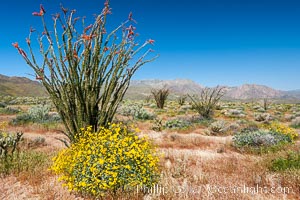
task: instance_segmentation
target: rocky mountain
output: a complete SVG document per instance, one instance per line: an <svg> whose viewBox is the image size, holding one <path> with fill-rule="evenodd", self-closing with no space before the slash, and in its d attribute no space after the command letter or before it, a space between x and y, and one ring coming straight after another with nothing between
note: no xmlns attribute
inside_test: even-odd
<svg viewBox="0 0 300 200"><path fill-rule="evenodd" d="M5 76L0 74L0 95L20 96L27 96L31 97L38 96L45 96L46 94L44 88L39 82L30 80L30 79L23 77L11 77Z"/></svg>
<svg viewBox="0 0 300 200"><path fill-rule="evenodd" d="M272 88L263 85L249 84L245 84L237 87L226 87L226 94L225 96L232 99L243 99L241 100L250 99L269 98L282 98L280 97L284 96L284 92L279 90L276 90Z"/></svg>

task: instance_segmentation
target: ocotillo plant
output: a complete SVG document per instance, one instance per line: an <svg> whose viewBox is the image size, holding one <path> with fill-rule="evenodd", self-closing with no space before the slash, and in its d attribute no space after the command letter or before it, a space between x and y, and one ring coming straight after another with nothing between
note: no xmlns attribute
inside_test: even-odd
<svg viewBox="0 0 300 200"><path fill-rule="evenodd" d="M163 87L165 88L157 89L152 89L152 91L151 92L154 97L156 104L158 108L163 109L168 96L170 91L169 90L167 87Z"/></svg>
<svg viewBox="0 0 300 200"><path fill-rule="evenodd" d="M157 56L147 59L146 56L153 50L144 48L149 44L153 44L154 40L150 39L141 45L135 42L136 37L134 23L131 12L126 21L109 33L106 32L107 17L111 12L109 1L105 1L103 10L95 19L94 23L86 26L84 18L82 18L82 32L77 27L78 17L74 17L76 11L67 9L61 6L62 13L53 15L54 27L51 32L46 23L45 16L46 11L41 4L39 12L34 12L33 15L41 18L43 26L43 30L42 34L38 36L38 40L43 61L39 65L31 43L31 36L35 30L31 27L29 35L26 39L29 49L29 56L19 47L18 43L13 43L13 45L23 57L27 63L34 71L37 79L44 85L59 113L66 128L66 134L72 143L77 140L75 136L79 133L81 128L91 125L96 132L100 126L107 126L112 121L118 106L128 88L131 79L133 75L142 65L155 59Z"/></svg>
<svg viewBox="0 0 300 200"><path fill-rule="evenodd" d="M192 101L192 105L197 112L204 118L206 119L210 119L213 117L213 113L216 106L220 100L225 94L224 87L220 87L218 86L214 88L206 88L202 89L199 96L198 97L194 97L190 95L188 95Z"/></svg>

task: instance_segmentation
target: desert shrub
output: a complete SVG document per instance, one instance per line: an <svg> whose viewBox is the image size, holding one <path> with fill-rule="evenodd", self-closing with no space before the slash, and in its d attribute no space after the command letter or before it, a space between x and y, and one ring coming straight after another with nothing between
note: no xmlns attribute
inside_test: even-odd
<svg viewBox="0 0 300 200"><path fill-rule="evenodd" d="M34 120L32 121L44 121L48 118L50 110L51 107L48 105L37 105L32 107L28 110L28 111L29 116Z"/></svg>
<svg viewBox="0 0 300 200"><path fill-rule="evenodd" d="M217 120L219 121L216 121L210 124L209 128L212 134L216 135L217 134L224 133L226 130L226 122L222 120Z"/></svg>
<svg viewBox="0 0 300 200"><path fill-rule="evenodd" d="M190 105L182 105L180 108L180 110L185 111L192 109L192 106Z"/></svg>
<svg viewBox="0 0 300 200"><path fill-rule="evenodd" d="M121 109L120 113L125 116L132 117L134 119L145 120L149 120L154 119L155 115L152 113L144 109L142 104L128 104L130 105L123 106Z"/></svg>
<svg viewBox="0 0 300 200"><path fill-rule="evenodd" d="M137 112L136 113L134 116L135 119L145 120L149 120L154 119L155 115L152 113L144 109L142 109Z"/></svg>
<svg viewBox="0 0 300 200"><path fill-rule="evenodd" d="M21 111L19 109L11 108L13 107L9 107L1 108L0 106L0 114L4 114L11 115L19 113Z"/></svg>
<svg viewBox="0 0 300 200"><path fill-rule="evenodd" d="M255 113L254 116L255 121L262 122L268 122L273 119L271 115L268 113Z"/></svg>
<svg viewBox="0 0 300 200"><path fill-rule="evenodd" d="M228 130L226 131L235 131L235 132L239 130L240 130L241 126L238 122L233 122L229 124L226 129Z"/></svg>
<svg viewBox="0 0 300 200"><path fill-rule="evenodd" d="M45 146L46 144L46 139L43 137L37 136L39 137L36 137L33 139L27 141L27 146L30 148L34 148L42 146Z"/></svg>
<svg viewBox="0 0 300 200"><path fill-rule="evenodd" d="M60 116L56 113L49 113L51 107L48 105L38 105L30 108L27 113L16 116L16 118L12 119L11 124L14 125L23 125L29 123L45 123L58 122L61 120Z"/></svg>
<svg viewBox="0 0 300 200"><path fill-rule="evenodd" d="M259 125L253 122L250 122L246 123L248 122L244 122L239 124L244 125L244 128L242 128L241 132L251 132L258 131L260 129Z"/></svg>
<svg viewBox="0 0 300 200"><path fill-rule="evenodd" d="M162 119L156 118L155 117L154 122L151 128L152 130L157 131L159 132L163 130L164 126L163 125Z"/></svg>
<svg viewBox="0 0 300 200"><path fill-rule="evenodd" d="M244 117L246 116L243 110L237 109L229 109L227 110L226 110L222 112L225 116L234 117Z"/></svg>
<svg viewBox="0 0 300 200"><path fill-rule="evenodd" d="M79 138L77 142L72 144L69 148L63 150L53 159L54 163L52 169L56 174L60 175L60 179L69 190L91 195L98 197L110 194L116 194L119 190L132 188L138 186L152 186L158 181L159 175L158 163L159 159L158 155L150 142L145 138L139 138L134 130L132 131L120 124L111 124L109 128L101 128L98 132L94 133L91 126L84 129L78 134Z"/></svg>
<svg viewBox="0 0 300 200"><path fill-rule="evenodd" d="M32 122L32 119L30 115L28 114L24 114L16 116L16 118L12 119L10 123L10 124L15 125L22 125Z"/></svg>
<svg viewBox="0 0 300 200"><path fill-rule="evenodd" d="M164 126L165 128L172 129L183 129L187 128L192 124L188 121L183 119L174 119L166 121L165 125Z"/></svg>
<svg viewBox="0 0 300 200"><path fill-rule="evenodd" d="M287 156L278 158L272 161L270 168L271 170L276 171L282 171L290 169L300 169L300 152L289 152Z"/></svg>
<svg viewBox="0 0 300 200"><path fill-rule="evenodd" d="M284 120L289 122L296 118L294 115L289 114L285 114L284 116Z"/></svg>
<svg viewBox="0 0 300 200"><path fill-rule="evenodd" d="M192 101L192 105L195 110L203 117L207 119L209 119L213 117L213 113L221 98L225 95L225 92L223 87L217 87L215 88L205 88L203 89L198 97L193 97L189 95L189 96Z"/></svg>
<svg viewBox="0 0 300 200"><path fill-rule="evenodd" d="M291 127L296 128L300 128L300 117L297 117L291 121Z"/></svg>
<svg viewBox="0 0 300 200"><path fill-rule="evenodd" d="M273 131L281 134L286 135L293 140L298 137L298 133L294 129L277 122L273 122L273 123L261 126L271 131Z"/></svg>
<svg viewBox="0 0 300 200"><path fill-rule="evenodd" d="M0 102L0 108L4 108L8 105L6 103L2 102Z"/></svg>
<svg viewBox="0 0 300 200"><path fill-rule="evenodd" d="M163 109L168 96L170 92L168 88L164 87L165 88L157 89L153 89L151 92L153 96L156 103L156 106L161 109Z"/></svg>
<svg viewBox="0 0 300 200"><path fill-rule="evenodd" d="M260 130L252 131L242 131L234 135L233 140L234 147L235 146L239 148L240 147L255 147L253 148L266 147L275 146L277 145L284 144L292 142L291 138L287 135L280 133L268 130L262 129L258 129Z"/></svg>

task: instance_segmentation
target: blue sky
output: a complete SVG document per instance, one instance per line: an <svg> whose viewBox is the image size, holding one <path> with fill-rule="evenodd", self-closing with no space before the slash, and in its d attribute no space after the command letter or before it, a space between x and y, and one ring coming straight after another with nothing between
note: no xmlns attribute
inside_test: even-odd
<svg viewBox="0 0 300 200"><path fill-rule="evenodd" d="M225 85L234 86L246 83L253 83L267 85L277 89L287 90L300 89L300 1L296 0L186 0L182 1L172 0L111 0L112 13L110 17L112 26L116 26L127 18L129 11L133 12L134 19L138 21L137 28L141 41L151 38L155 40L154 50L161 55L157 60L142 67L136 74L135 79L164 79L187 78L206 86ZM0 8L1 27L0 32L0 74L22 76L28 76L32 71L21 58L10 43L18 41L21 46L26 47L25 42L30 26L38 28L40 24L40 18L31 16L31 12L38 11L41 2L47 11L47 15L58 12L60 3L66 7L77 9L77 16L85 16L89 19L93 19L93 14L99 13L103 5L104 0L75 0L71 1L63 0L11 0L2 2Z"/></svg>

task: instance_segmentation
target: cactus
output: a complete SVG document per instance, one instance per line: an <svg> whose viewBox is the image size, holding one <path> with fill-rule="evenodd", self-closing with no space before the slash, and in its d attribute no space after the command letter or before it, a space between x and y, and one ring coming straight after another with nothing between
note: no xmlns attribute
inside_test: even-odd
<svg viewBox="0 0 300 200"><path fill-rule="evenodd" d="M112 12L108 1L106 1L103 10L95 19L93 24L86 26L83 17L82 22L84 29L81 34L77 27L78 17L74 17L76 10L69 11L62 7L62 13L54 15L54 30L50 31L46 23L45 14L45 10L42 5L39 12L34 12L33 15L41 18L43 26L43 34L38 38L41 54L43 59L42 64L38 64L38 60L35 55L31 43L31 37L34 31L31 28L29 36L26 40L29 48L29 55L15 43L13 45L26 62L34 71L36 75L36 79L43 84L57 110L61 117L66 129L65 133L71 143L76 142L75 136L80 132L80 128L91 125L96 133L100 126L107 126L113 119L119 104L122 100L129 86L130 81L135 72L143 65L154 60L157 56L148 59L147 56L153 50L149 49L144 50L148 44L153 44L154 40L150 39L141 45L138 44L134 41L136 36L133 25L136 21L132 19L132 14L129 15L128 19L110 33L106 33L107 16Z"/></svg>
<svg viewBox="0 0 300 200"><path fill-rule="evenodd" d="M0 159L4 159L5 162L9 162L8 158L12 160L16 149L17 149L18 145L22 138L23 134L24 133L19 133L19 132L15 135L10 134L2 132L0 132Z"/></svg>

